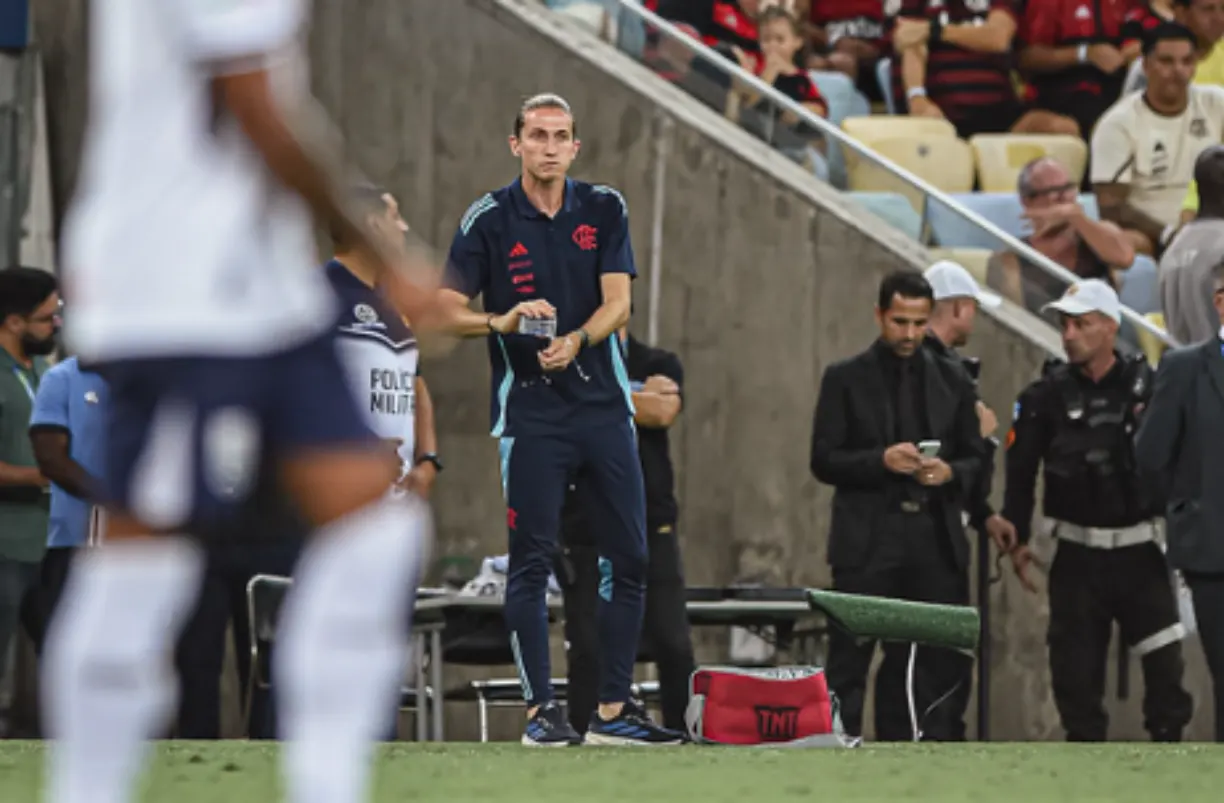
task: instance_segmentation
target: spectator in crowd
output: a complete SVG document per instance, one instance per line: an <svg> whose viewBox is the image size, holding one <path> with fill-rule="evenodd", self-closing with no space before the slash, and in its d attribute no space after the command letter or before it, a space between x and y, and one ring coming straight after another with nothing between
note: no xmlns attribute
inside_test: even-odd
<svg viewBox="0 0 1224 803"><path fill-rule="evenodd" d="M46 553L41 564L40 591L40 628L35 640L40 651L45 626L53 615L68 578L74 555L89 542L92 509L100 500L107 393L106 383L98 374L80 365L77 357L69 357L48 370L39 384L29 425L29 436L39 470L50 482L50 511Z"/></svg>
<svg viewBox="0 0 1224 803"><path fill-rule="evenodd" d="M887 275L880 285L875 313L881 335L866 351L828 367L822 379L812 433L811 468L816 479L835 488L828 548L835 591L958 605L966 600L969 548L961 515L981 470L982 450L975 391L963 368L921 347L932 307L933 289L921 275L906 271ZM868 673L876 644L861 643L835 627L830 631L827 678L840 703L841 718L848 734L860 737ZM919 724L929 739L948 740L957 736L950 707L937 704L966 679L963 655L919 648L915 692L918 712L933 712ZM876 740L910 740L913 736L906 694L907 645L888 643L875 683Z"/></svg>
<svg viewBox="0 0 1224 803"><path fill-rule="evenodd" d="M882 0L810 0L808 34L814 51L807 64L810 69L841 72L855 81L860 92L870 99L883 100L876 74L876 67L886 48Z"/></svg>
<svg viewBox="0 0 1224 803"><path fill-rule="evenodd" d="M678 514L668 433L683 407L683 369L678 357L667 350L650 347L628 334L625 340L627 374L631 382L638 435L638 449L645 481L648 560L642 647L658 666L663 727L684 732L689 680L695 666L687 613L686 589L677 530ZM597 611L600 579L598 542L592 530L603 524L586 480L579 476L568 492L562 516L562 558L557 573L564 594L568 671L568 717L576 732L585 733L597 703L599 655Z"/></svg>
<svg viewBox="0 0 1224 803"><path fill-rule="evenodd" d="M999 296L983 290L969 272L960 264L947 260L942 260L930 266L923 275L932 287L934 302L923 346L934 355L949 362L955 368L965 370L976 390L978 364L964 359L956 349L967 344L972 334L979 306L996 307L1002 302ZM975 405L981 437L982 461L977 483L966 495L965 507L970 525L979 533L989 535L1001 552L1008 552L1014 543L1015 528L992 509L989 500L993 471L993 458L999 442L994 434L998 427L997 416L978 398ZM945 719L949 724L948 738L957 742L965 739L965 715L972 691L971 664L963 667L965 675L958 680L955 691L940 706L946 709ZM966 576L961 604L969 605L969 582Z"/></svg>
<svg viewBox="0 0 1224 803"><path fill-rule="evenodd" d="M954 125L960 137L967 139L976 134L1009 132L1026 133L1079 134L1075 120L1043 109L1026 109L1018 97L1011 76L1011 52L1017 29L1017 15L1011 0L894 0L885 7L892 19L892 83L895 105L900 113L946 119Z"/></svg>
<svg viewBox="0 0 1224 803"><path fill-rule="evenodd" d="M1152 396L1135 441L1135 456L1142 469L1169 479L1166 513L1167 556L1170 566L1181 573L1192 595L1195 618L1213 685L1215 742L1224 742L1224 539L1219 523L1224 517L1224 496L1219 491L1220 478L1224 476L1224 463L1219 445L1224 436L1224 400L1219 393L1224 383L1224 265L1218 264L1212 270L1211 298L1216 312L1218 330L1196 345L1165 353L1156 376Z"/></svg>
<svg viewBox="0 0 1224 803"><path fill-rule="evenodd" d="M1196 62L1194 84L1224 86L1224 47L1220 44L1224 35L1224 4L1219 0L1174 0L1174 19L1186 27L1194 34Z"/></svg>
<svg viewBox="0 0 1224 803"><path fill-rule="evenodd" d="M1089 137L1097 120L1119 97L1131 62L1141 54L1139 41L1126 42L1123 30L1127 8L1122 0L1090 4L1077 0L1027 0L1024 6L1018 64L1028 80L1028 97L1034 106L1075 120L1082 137Z"/></svg>
<svg viewBox="0 0 1224 803"><path fill-rule="evenodd" d="M1159 284L1166 331L1180 344L1199 343L1214 336L1219 328L1214 289L1216 268L1224 261L1224 146L1212 145L1200 154L1195 164L1196 184L1202 188L1204 197L1197 218L1183 227L1160 260Z"/></svg>
<svg viewBox="0 0 1224 803"><path fill-rule="evenodd" d="M1134 8L1128 13L1123 32L1126 47L1138 46L1161 22L1174 22L1186 26L1195 35L1197 61L1193 84L1224 86L1224 50L1220 46L1224 25L1219 0L1173 0L1166 5L1151 4ZM1128 76L1125 91L1141 90L1146 84L1146 77L1141 74Z"/></svg>
<svg viewBox="0 0 1224 803"><path fill-rule="evenodd" d="M1143 69L1148 82L1145 90L1122 97L1102 116L1093 133L1091 148L1091 177L1103 217L1123 228L1138 253L1159 255L1179 225L1181 208L1192 177L1195 159L1206 147L1220 142L1224 126L1224 87L1190 85L1194 74L1196 37L1186 27L1173 23L1161 23L1151 30L1143 46Z"/></svg>
<svg viewBox="0 0 1224 803"><path fill-rule="evenodd" d="M28 433L29 424L38 387L48 368L46 357L56 349L60 304L56 279L48 272L26 267L12 267L0 270L0 686L7 676L9 649L24 612L31 613L36 607L29 604L37 582L47 542L49 499L47 478L39 471ZM33 636L38 624L28 619L24 623Z"/></svg>
<svg viewBox="0 0 1224 803"><path fill-rule="evenodd" d="M1150 30L1160 23L1176 21L1173 0L1151 0L1131 5L1126 14L1123 26L1124 46L1141 47L1142 41Z"/></svg>
<svg viewBox="0 0 1224 803"><path fill-rule="evenodd" d="M757 70L757 77L817 116L826 117L829 107L806 70L800 69L798 55L804 45L798 20L787 10L779 6L770 6L761 14L759 28L762 57ZM805 164L822 178L827 178L827 166L823 157L825 143L822 133L800 119L792 112L783 110L767 98L762 98L752 87L736 85L728 97L727 116L766 139L795 160Z"/></svg>
<svg viewBox="0 0 1224 803"><path fill-rule="evenodd" d="M1134 249L1130 241L1116 224L1091 219L1078 201L1078 188L1063 166L1052 157L1040 157L1025 165L1018 178L1018 193L1025 217L1032 227L1032 233L1021 240L1038 252L1082 278L1099 278L1114 284L1112 271L1127 269L1134 260ZM1061 295L1065 283L1011 250L993 254L988 267L988 285L997 289L1014 302L1034 312Z"/></svg>
<svg viewBox="0 0 1224 803"><path fill-rule="evenodd" d="M757 19L766 3L762 0L659 0L656 12L666 19L687 25L703 43L755 73L761 65L762 59L759 43Z"/></svg>

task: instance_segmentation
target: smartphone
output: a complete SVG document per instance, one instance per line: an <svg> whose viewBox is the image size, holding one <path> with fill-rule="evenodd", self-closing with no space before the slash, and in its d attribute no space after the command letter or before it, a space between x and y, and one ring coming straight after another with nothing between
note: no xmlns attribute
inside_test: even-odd
<svg viewBox="0 0 1224 803"><path fill-rule="evenodd" d="M533 319L525 317L520 317L518 331L520 334L538 337L545 339L551 339L556 337L557 327L557 321L554 317Z"/></svg>
<svg viewBox="0 0 1224 803"><path fill-rule="evenodd" d="M941 441L937 440L925 440L918 443L918 449L922 457L929 459L938 457L941 446Z"/></svg>

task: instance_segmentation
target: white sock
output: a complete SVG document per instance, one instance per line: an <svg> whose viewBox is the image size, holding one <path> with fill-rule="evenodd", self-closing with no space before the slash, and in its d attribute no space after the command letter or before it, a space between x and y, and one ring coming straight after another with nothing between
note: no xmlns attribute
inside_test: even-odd
<svg viewBox="0 0 1224 803"><path fill-rule="evenodd" d="M420 571L432 539L432 523L427 507L418 500L385 498L318 531L299 562L291 591L282 610L273 671L282 731L288 800L292 803L359 803L367 797L373 747L394 714L408 660L408 617Z"/></svg>
<svg viewBox="0 0 1224 803"><path fill-rule="evenodd" d="M42 705L49 737L55 740L50 750L46 801L53 803L127 803L135 798L135 786L149 742L167 722L176 702L177 682L172 663L172 645L197 595L203 568L203 555L195 545L178 538L167 537L115 543L83 552L76 560L55 619L48 632L42 667Z"/></svg>

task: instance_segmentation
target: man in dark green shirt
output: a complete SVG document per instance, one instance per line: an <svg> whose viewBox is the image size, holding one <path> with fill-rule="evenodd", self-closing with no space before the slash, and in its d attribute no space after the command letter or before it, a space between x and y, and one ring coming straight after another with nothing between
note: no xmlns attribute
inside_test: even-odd
<svg viewBox="0 0 1224 803"><path fill-rule="evenodd" d="M48 483L36 466L28 431L34 397L42 374L47 370L46 356L54 350L59 326L59 296L55 276L33 268L14 267L0 270L0 681L6 673L8 650L18 622L22 602L36 584L47 540L49 500Z"/></svg>

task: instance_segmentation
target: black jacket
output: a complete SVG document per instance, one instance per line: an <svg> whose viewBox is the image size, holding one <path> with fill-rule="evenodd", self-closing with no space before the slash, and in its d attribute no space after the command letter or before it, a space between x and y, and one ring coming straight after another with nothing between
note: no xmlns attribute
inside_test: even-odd
<svg viewBox="0 0 1224 803"><path fill-rule="evenodd" d="M865 567L893 495L901 482L908 482L886 468L883 461L884 451L895 442L895 413L880 359L874 347L858 355L830 366L824 372L815 413L811 449L811 471L818 480L835 487L827 560L835 569ZM951 466L954 478L943 486L931 490L943 513L958 567L967 569L970 553L961 518L965 502L977 484L984 456L972 384L964 369L921 348L915 358L923 360L923 387L927 420L932 437L941 441L940 457Z"/></svg>
<svg viewBox="0 0 1224 803"><path fill-rule="evenodd" d="M1141 468L1166 475L1169 481L1166 514L1169 563L1175 568L1204 573L1224 573L1224 534L1219 523L1224 520L1224 495L1220 491L1224 470L1224 398L1224 357L1220 340L1213 338L1201 344L1165 353L1157 373L1151 398L1137 433L1135 457Z"/></svg>
<svg viewBox="0 0 1224 803"><path fill-rule="evenodd" d="M999 442L993 437L983 438L982 447L983 451L981 468L976 485L965 504L971 526L980 533L985 533L985 523L995 512L989 501L994 473L994 458ZM965 368L965 361L953 348L946 345L933 335L928 334L924 340L924 347L928 349L935 355L949 361L958 367ZM977 392L977 384L975 378L965 369L968 378L974 387L975 403L979 398Z"/></svg>

